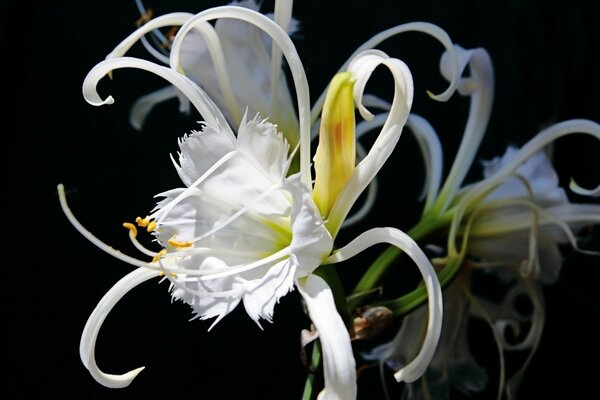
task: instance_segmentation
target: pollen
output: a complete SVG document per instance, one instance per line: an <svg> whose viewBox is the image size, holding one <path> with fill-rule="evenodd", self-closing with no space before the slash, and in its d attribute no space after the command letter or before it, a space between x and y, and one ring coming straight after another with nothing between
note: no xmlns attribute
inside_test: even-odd
<svg viewBox="0 0 600 400"><path fill-rule="evenodd" d="M136 224L140 227L147 227L150 222L150 220L146 219L142 219L142 218L138 216L135 220Z"/></svg>
<svg viewBox="0 0 600 400"><path fill-rule="evenodd" d="M125 222L124 224L123 222L123 227L127 228L131 233L134 238L137 236L137 229L135 225L131 223L127 222Z"/></svg>
<svg viewBox="0 0 600 400"><path fill-rule="evenodd" d="M163 249L157 253L156 254L153 258L152 261L154 263L156 262L163 256L167 253L167 250L165 249Z"/></svg>
<svg viewBox="0 0 600 400"><path fill-rule="evenodd" d="M173 239L169 239L168 242L171 246L178 248L187 248L192 246L194 244L191 242L182 242L176 241Z"/></svg>
<svg viewBox="0 0 600 400"><path fill-rule="evenodd" d="M147 230L149 233L153 231L154 231L155 227L156 229L157 223L155 221L151 221L147 226Z"/></svg>

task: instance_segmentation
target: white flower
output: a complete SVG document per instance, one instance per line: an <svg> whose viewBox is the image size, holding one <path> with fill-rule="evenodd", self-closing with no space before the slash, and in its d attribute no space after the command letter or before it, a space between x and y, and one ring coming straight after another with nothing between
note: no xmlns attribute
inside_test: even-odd
<svg viewBox="0 0 600 400"><path fill-rule="evenodd" d="M227 6L203 11L183 23L173 43L169 68L136 58L112 57L92 68L84 83L83 92L87 101L94 105L111 104L112 96L102 100L95 89L98 81L114 69L129 67L143 69L165 78L185 96L205 120L202 130L181 139L179 159L175 166L185 186L162 193L164 198L149 216L137 220L138 225L155 234L163 250L154 253L136 241L137 227L126 222L133 243L153 261L146 262L123 254L104 244L79 224L67 206L63 188L59 186L61 204L68 218L81 233L104 251L138 268L125 277L108 292L91 315L82 335L80 353L83 363L98 382L110 387L126 387L142 369L137 369L122 375L107 375L97 367L94 357L95 341L102 322L115 303L135 286L154 277L163 276L170 281L172 297L188 302L199 319L215 318L214 325L241 302L249 315L258 325L261 318L270 321L277 301L296 286L306 302L309 315L318 333L323 353L325 388L319 398L352 400L356 395L356 374L349 334L336 308L330 288L324 280L312 272L320 265L345 261L370 246L385 242L401 248L414 260L423 275L430 300L428 330L420 353L396 374L397 380L412 381L422 374L434 353L441 327L441 289L429 260L411 238L395 228L378 228L367 231L339 250L332 252L333 241L354 203L382 166L398 141L412 101L413 88L410 72L402 62L377 51L366 51L353 58L345 73L337 75L331 83L323 111L320 147L330 145L327 158L318 156L315 162L316 182L325 181L324 189L314 191L310 163L310 119L308 86L302 64L289 37L281 27L267 17L246 8ZM288 170L294 153L288 154L288 144L274 124L258 117L252 119L242 118L236 135L211 97L190 79L178 73L182 47L189 32L218 17L245 21L264 31L281 50L289 65L298 98L300 173L290 175ZM346 143L354 140L354 106L367 118L371 116L362 103L363 91L372 71L380 65L387 67L394 77L394 96L389 117L370 151L358 165L354 165L353 148L338 145L331 135L341 135ZM341 178L345 183L328 190L327 182ZM346 161L337 163L336 156Z"/></svg>
<svg viewBox="0 0 600 400"><path fill-rule="evenodd" d="M600 204L574 204L569 201L566 192L558 186L558 177L551 164L550 159L544 151L538 150L517 168L515 176L508 178L487 196L480 206L469 231L468 254L502 265L521 268L523 274L538 279L545 284L554 283L558 277L563 260L558 245L571 243L577 247L573 233L586 225L600 223ZM484 179L491 178L517 155L517 149L509 147L503 156L484 163Z"/></svg>

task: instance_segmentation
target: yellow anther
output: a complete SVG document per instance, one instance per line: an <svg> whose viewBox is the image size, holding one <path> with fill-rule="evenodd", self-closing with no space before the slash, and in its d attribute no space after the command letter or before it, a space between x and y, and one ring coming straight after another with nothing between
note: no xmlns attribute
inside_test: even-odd
<svg viewBox="0 0 600 400"><path fill-rule="evenodd" d="M177 274L173 272L169 272L168 275L169 276L175 278L177 278ZM164 276L165 274L162 270L159 274L160 277Z"/></svg>
<svg viewBox="0 0 600 400"><path fill-rule="evenodd" d="M125 222L124 224L123 222L123 227L127 228L131 233L134 238L137 236L137 229L135 225L131 223L127 222Z"/></svg>
<svg viewBox="0 0 600 400"><path fill-rule="evenodd" d="M156 229L157 223L154 221L150 221L147 226L147 230L149 233L153 231L154 231L155 227Z"/></svg>
<svg viewBox="0 0 600 400"><path fill-rule="evenodd" d="M171 246L178 248L185 248L190 247L194 244L191 242L182 242L176 241L173 239L169 239L168 242Z"/></svg>
<svg viewBox="0 0 600 400"><path fill-rule="evenodd" d="M136 224L140 227L146 227L150 222L150 220L146 219L142 219L142 218L138 216L135 220Z"/></svg>
<svg viewBox="0 0 600 400"><path fill-rule="evenodd" d="M158 262L159 259L167 253L167 250L165 249L163 249L157 253L153 258L152 261L153 263Z"/></svg>

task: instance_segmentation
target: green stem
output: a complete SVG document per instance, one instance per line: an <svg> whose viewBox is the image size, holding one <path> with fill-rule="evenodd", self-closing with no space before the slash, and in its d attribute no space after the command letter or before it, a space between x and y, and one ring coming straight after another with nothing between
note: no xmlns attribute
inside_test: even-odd
<svg viewBox="0 0 600 400"><path fill-rule="evenodd" d="M314 371L317 370L321 362L321 351L319 342L315 341L313 346L309 370L310 370L309 374L306 380L303 395L301 400L312 400L315 380L315 375Z"/></svg>
<svg viewBox="0 0 600 400"><path fill-rule="evenodd" d="M374 304L374 306L384 306L391 310L395 316L406 314L423 303L427 297L426 288L422 285L411 292L396 299L382 302ZM448 263L438 274L438 278L442 287L445 287L452 279L460 269L464 258L462 255L460 255L451 259Z"/></svg>

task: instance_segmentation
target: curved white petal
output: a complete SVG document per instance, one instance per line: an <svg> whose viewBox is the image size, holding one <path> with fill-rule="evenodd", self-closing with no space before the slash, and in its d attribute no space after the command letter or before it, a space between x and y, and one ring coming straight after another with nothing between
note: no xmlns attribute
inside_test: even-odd
<svg viewBox="0 0 600 400"><path fill-rule="evenodd" d="M577 133L588 134L600 140L600 124L589 120L579 119L574 119L557 123L545 129L539 133L523 146L519 150L509 162L508 162L491 177L494 179L501 180L512 174L530 157L535 153L557 139L563 136Z"/></svg>
<svg viewBox="0 0 600 400"><path fill-rule="evenodd" d="M434 99L440 101L447 101L452 95L456 89L460 76L457 56L456 56L453 42L444 30L434 24L423 22L413 22L405 24L399 25L385 30L377 34L355 50L355 51L344 64L340 67L339 71L343 71L347 69L349 64L361 53L365 51L373 48L390 37L406 32L423 32L437 39L445 48L448 53L451 60L451 69L453 78L448 88L442 93L438 95L434 95L430 92L427 93ZM325 96L325 91L315 103L311 112L312 120L315 120L322 109Z"/></svg>
<svg viewBox="0 0 600 400"><path fill-rule="evenodd" d="M115 58L124 56L127 52L138 40L142 39L145 35L154 31L160 28L174 26L179 26L183 24L193 16L191 13L177 12L164 15L151 19L131 34L114 48L112 52L108 54L106 58Z"/></svg>
<svg viewBox="0 0 600 400"><path fill-rule="evenodd" d="M425 199L424 212L428 211L431 208L439 190L441 180L443 164L443 155L440 141L434 129L428 121L421 116L411 113L408 118L406 126L412 131L416 138L425 162L425 181L422 195Z"/></svg>
<svg viewBox="0 0 600 400"><path fill-rule="evenodd" d="M492 62L490 57L486 50L482 48L466 50L456 46L461 72L468 64L471 74L470 78L463 78L461 82L461 94L470 95L471 99L469 114L464 133L459 149L455 157L452 167L440 192L435 206L439 212L445 211L456 194L474 159L488 124L492 106L494 91L494 82ZM446 63L446 58L442 57L442 68Z"/></svg>
<svg viewBox="0 0 600 400"><path fill-rule="evenodd" d="M353 257L367 248L380 243L387 243L398 247L410 257L417 265L423 277L429 299L428 310L429 316L426 333L421 350L417 356L403 368L395 373L395 378L399 381L411 382L417 379L422 375L429 364L435 352L441 333L443 310L443 303L441 287L436 274L428 258L413 239L403 232L394 228L374 228L360 235L347 245L336 251L324 261L324 264L337 263Z"/></svg>
<svg viewBox="0 0 600 400"><path fill-rule="evenodd" d="M570 190L574 192L575 193L586 196L596 197L600 197L600 186L599 184L596 188L590 189L586 189L580 186L572 179L570 182L569 186Z"/></svg>
<svg viewBox="0 0 600 400"><path fill-rule="evenodd" d="M412 77L406 65L399 60L390 58L382 52L372 50L360 54L350 64L349 69L356 81L354 88L355 102L362 116L368 120L374 117L362 104L362 98L365 86L373 71L380 65L386 66L392 74L394 79L394 96L389 115L381 131L366 157L357 165L352 175L338 196L328 216L328 228L335 238L344 219L357 199L381 168L393 150L400 137L404 125L407 120L413 97L413 88Z"/></svg>
<svg viewBox="0 0 600 400"><path fill-rule="evenodd" d="M293 43L285 31L278 25L267 17L252 10L230 6L223 6L206 10L198 14L181 27L174 40L171 53L171 66L176 70L180 67L179 54L183 39L188 32L200 23L219 18L232 18L246 21L265 31L281 49L289 66L295 86L298 106L298 111L300 126L300 170L302 182L310 187L312 181L310 167L310 106L309 89L304 68Z"/></svg>
<svg viewBox="0 0 600 400"><path fill-rule="evenodd" d="M132 107L130 114L130 124L137 130L141 130L147 117L154 107L156 105L162 102L179 96L179 90L172 86L168 86L141 97L136 101ZM185 112L189 111L189 102L184 98L180 98L180 111Z"/></svg>
<svg viewBox="0 0 600 400"><path fill-rule="evenodd" d="M127 293L132 289L142 283L152 278L159 276L159 272L143 268L137 268L123 278L104 295L88 319L82 334L80 345L80 356L83 363L95 380L106 387L115 388L122 388L128 386L131 382L145 367L137 368L121 375L107 374L101 371L96 364L94 352L97 337L102 324L109 313L117 302Z"/></svg>
<svg viewBox="0 0 600 400"><path fill-rule="evenodd" d="M318 400L354 400L356 396L356 369L350 337L346 327L336 308L331 290L323 279L315 275L309 275L304 278L298 279L297 284L300 293L306 303L310 317L319 335L323 356L325 388L319 395Z"/></svg>
<svg viewBox="0 0 600 400"><path fill-rule="evenodd" d="M182 75L169 68L161 66L145 60L128 57L120 57L106 60L98 64L89 72L84 81L82 89L83 95L87 102L96 106L110 104L114 103L114 98L110 96L103 100L97 92L96 87L99 81L113 70L123 68L135 68L145 70L153 73L163 78L171 83L185 95L195 107L205 120L209 124L220 128L233 137L234 135L225 118L221 112L204 91L193 82Z"/></svg>
<svg viewBox="0 0 600 400"><path fill-rule="evenodd" d="M281 49L277 46L271 46L271 99L278 99L279 88L278 87L280 81L282 56ZM274 16L274 20L284 31L288 32L288 28L292 20L293 0L276 0L275 3ZM279 108L280 106L278 101L272 101L272 108L271 113L276 120L279 120Z"/></svg>

